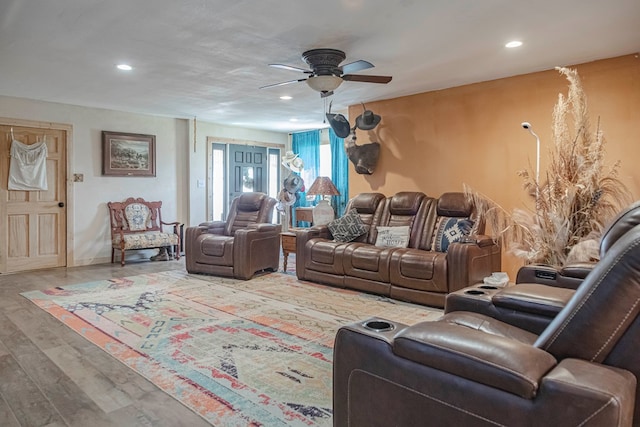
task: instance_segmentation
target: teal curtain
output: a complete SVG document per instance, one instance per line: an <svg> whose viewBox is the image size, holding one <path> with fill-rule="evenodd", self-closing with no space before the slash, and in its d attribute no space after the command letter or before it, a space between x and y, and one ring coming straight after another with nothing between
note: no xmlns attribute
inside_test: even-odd
<svg viewBox="0 0 640 427"><path fill-rule="evenodd" d="M340 193L340 195L332 197L332 203L336 212L336 216L340 217L344 214L349 198L348 175L348 160L344 146L344 139L337 136L331 127L329 130L329 138L331 149L332 174L331 178L334 184Z"/></svg>
<svg viewBox="0 0 640 427"><path fill-rule="evenodd" d="M304 181L305 189L310 188L319 172L319 164L320 130L314 130L312 131L300 132L292 134L292 151L300 157L304 163L304 168L300 175ZM306 192L299 192L299 198L293 206L294 213L296 207L301 206L303 207L308 205L306 199Z"/></svg>

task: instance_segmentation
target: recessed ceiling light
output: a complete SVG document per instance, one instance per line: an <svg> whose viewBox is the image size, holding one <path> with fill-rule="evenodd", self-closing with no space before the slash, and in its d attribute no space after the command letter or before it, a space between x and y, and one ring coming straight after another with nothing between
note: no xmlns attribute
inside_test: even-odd
<svg viewBox="0 0 640 427"><path fill-rule="evenodd" d="M291 100L292 98L291 96L285 95L284 96L280 96L280 99L283 100Z"/></svg>
<svg viewBox="0 0 640 427"><path fill-rule="evenodd" d="M127 64L118 64L116 67L120 70L127 71L131 71L133 69L132 66L131 66Z"/></svg>
<svg viewBox="0 0 640 427"><path fill-rule="evenodd" d="M520 41L514 40L516 41L511 41L505 44L505 47L508 48L514 48L522 46L523 43Z"/></svg>
<svg viewBox="0 0 640 427"><path fill-rule="evenodd" d="M292 118L288 121L292 122L296 122L299 120L296 118Z"/></svg>

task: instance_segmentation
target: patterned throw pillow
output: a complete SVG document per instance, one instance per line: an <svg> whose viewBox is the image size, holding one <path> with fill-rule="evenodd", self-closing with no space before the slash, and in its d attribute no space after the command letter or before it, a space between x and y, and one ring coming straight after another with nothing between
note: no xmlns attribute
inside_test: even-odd
<svg viewBox="0 0 640 427"><path fill-rule="evenodd" d="M449 245L452 243L460 241L464 238L469 235L474 225L474 221L468 218L462 218L440 217L436 225L436 231L433 244L432 246L433 250L440 252L447 252Z"/></svg>
<svg viewBox="0 0 640 427"><path fill-rule="evenodd" d="M363 223L360 217L355 209L351 209L341 217L330 222L327 226L336 241L341 242L349 242L364 234L368 231L368 226Z"/></svg>
<svg viewBox="0 0 640 427"><path fill-rule="evenodd" d="M410 234L410 226L398 226L390 227L378 226L376 229L378 234L376 239L375 246L384 247L398 247L405 248L408 246Z"/></svg>

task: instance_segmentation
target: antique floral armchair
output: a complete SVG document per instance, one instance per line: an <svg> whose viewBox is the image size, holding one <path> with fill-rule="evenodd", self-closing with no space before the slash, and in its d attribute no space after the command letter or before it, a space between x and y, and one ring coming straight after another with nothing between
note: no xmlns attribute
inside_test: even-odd
<svg viewBox="0 0 640 427"><path fill-rule="evenodd" d="M111 262L114 263L116 250L120 252L121 265L125 266L125 251L134 250L173 247L177 260L181 256L178 249L180 244L179 228L180 222L162 222L161 211L162 201L149 202L141 198L129 198L123 202L108 202L111 230L111 243L112 247ZM163 232L163 225L173 226L172 232Z"/></svg>

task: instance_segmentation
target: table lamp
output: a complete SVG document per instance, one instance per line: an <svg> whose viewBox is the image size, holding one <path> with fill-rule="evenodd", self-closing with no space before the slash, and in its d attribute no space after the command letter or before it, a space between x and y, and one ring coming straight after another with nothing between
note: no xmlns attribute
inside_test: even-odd
<svg viewBox="0 0 640 427"><path fill-rule="evenodd" d="M307 195L314 196L320 195L322 198L314 208L313 211L313 225L323 225L327 224L333 220L335 216L333 208L329 202L331 196L340 195L340 193L334 185L329 177L319 176L315 180L307 192ZM329 200L324 197L329 195Z"/></svg>

